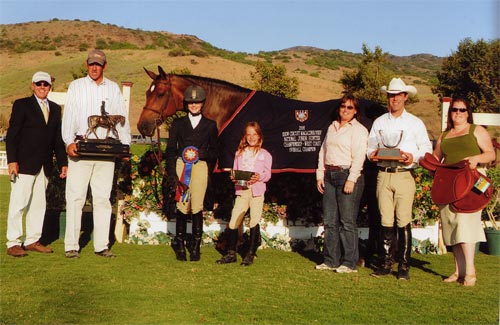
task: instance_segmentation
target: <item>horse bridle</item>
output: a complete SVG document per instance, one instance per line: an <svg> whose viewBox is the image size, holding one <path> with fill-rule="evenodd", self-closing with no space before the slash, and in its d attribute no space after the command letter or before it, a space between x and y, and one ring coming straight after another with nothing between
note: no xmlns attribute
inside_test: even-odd
<svg viewBox="0 0 500 325"><path fill-rule="evenodd" d="M162 124L164 120L162 116L163 111L170 101L171 95L171 82L168 81L170 80L154 80L154 85L158 84L158 83L162 84L166 84L168 90L166 95L168 96L167 99L163 105L158 109L153 108L146 106L143 107L143 110L149 110L157 114L159 118L155 119L155 123L157 127ZM176 104L174 98L174 105Z"/></svg>
<svg viewBox="0 0 500 325"><path fill-rule="evenodd" d="M164 121L162 114L163 111L168 105L172 96L171 83L169 80L155 80L154 85L159 83L167 85L168 90L166 94L168 96L167 99L160 109L157 109L146 106L143 107L143 110L149 110L157 114L158 114L158 118L154 121L156 126L157 134L157 151L153 151L154 156L157 161L160 171L164 177L167 175L165 170L161 162L162 160L161 145L160 128ZM174 99L174 105L176 105L175 98Z"/></svg>

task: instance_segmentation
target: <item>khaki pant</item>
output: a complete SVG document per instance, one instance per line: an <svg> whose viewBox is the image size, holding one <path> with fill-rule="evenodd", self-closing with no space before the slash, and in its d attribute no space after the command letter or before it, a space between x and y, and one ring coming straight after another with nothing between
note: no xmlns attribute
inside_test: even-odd
<svg viewBox="0 0 500 325"><path fill-rule="evenodd" d="M394 220L397 220L397 227L404 227L412 221L412 211L415 192L416 188L415 181L411 173L406 171L402 172L391 173L379 171L377 178L377 193L376 191L381 218L381 224L385 227L394 227Z"/></svg>
<svg viewBox="0 0 500 325"><path fill-rule="evenodd" d="M250 208L250 228L252 228L259 224L262 215L262 211L264 202L264 195L253 197L251 189L247 189L242 192L242 194L237 196L235 202L232 212L231 219L229 225L229 229L237 229L241 223L244 216Z"/></svg>
<svg viewBox="0 0 500 325"><path fill-rule="evenodd" d="M26 238L23 245L27 246L38 241L41 237L46 207L46 197L45 197L48 181L43 169L37 175L19 174L15 183L11 183L11 191L9 208L8 212L7 229L7 247L11 247L17 245L22 245L21 238L23 234L23 215L26 211Z"/></svg>
<svg viewBox="0 0 500 325"><path fill-rule="evenodd" d="M93 209L93 233L94 251L97 252L108 249L110 225L112 209L110 199L114 175L114 161L80 159L68 158L68 170L66 182L66 220L65 243L65 251L75 250L79 251L79 240L81 227L82 211L86 200L89 183L91 188Z"/></svg>
<svg viewBox="0 0 500 325"><path fill-rule="evenodd" d="M199 161L192 166L191 179L188 190L190 194L190 199L186 202L177 202L176 206L179 211L184 214L189 214L190 211L193 214L203 211L204 200L208 182L208 167L205 161ZM178 177L181 178L182 173L184 166L184 161L180 158L176 162L176 172Z"/></svg>

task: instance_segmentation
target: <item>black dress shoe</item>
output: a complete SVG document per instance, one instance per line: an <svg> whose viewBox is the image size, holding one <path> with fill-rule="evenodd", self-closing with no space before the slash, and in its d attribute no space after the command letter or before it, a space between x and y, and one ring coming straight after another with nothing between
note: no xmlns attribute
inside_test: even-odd
<svg viewBox="0 0 500 325"><path fill-rule="evenodd" d="M375 277L379 277L383 276L388 275L391 273L392 269L392 265L384 264L386 265L384 265L376 270L376 271L370 274L370 275Z"/></svg>
<svg viewBox="0 0 500 325"><path fill-rule="evenodd" d="M401 265L403 266L398 267L398 271L397 278L401 280L409 280L410 278L409 271L409 267L405 265Z"/></svg>

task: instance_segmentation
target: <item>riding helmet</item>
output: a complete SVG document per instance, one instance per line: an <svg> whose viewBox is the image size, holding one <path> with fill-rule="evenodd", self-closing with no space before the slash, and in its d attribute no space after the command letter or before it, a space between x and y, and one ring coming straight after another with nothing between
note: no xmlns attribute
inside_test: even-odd
<svg viewBox="0 0 500 325"><path fill-rule="evenodd" d="M189 103L190 102L201 102L205 101L206 97L204 89L199 86L190 86L185 90L184 95L184 101Z"/></svg>

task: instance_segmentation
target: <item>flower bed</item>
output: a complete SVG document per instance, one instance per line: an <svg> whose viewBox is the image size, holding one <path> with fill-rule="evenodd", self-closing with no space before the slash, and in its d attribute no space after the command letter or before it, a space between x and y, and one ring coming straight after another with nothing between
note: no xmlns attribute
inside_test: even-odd
<svg viewBox="0 0 500 325"><path fill-rule="evenodd" d="M261 226L264 247L271 247L290 251L297 241L314 241L318 246L322 243L323 229L321 217L321 197L315 189L314 175L290 174L274 174L269 186L263 210ZM120 210L120 215L130 226L128 237L124 242L139 244L169 244L175 231L175 223L167 220L162 211L163 199L161 174L158 167L148 161L151 157L146 155L141 158L133 155L127 170L121 173L128 176L119 180L118 187L124 194L124 202ZM415 172L417 187L413 212L414 240L413 247L415 251L425 253L437 253L438 234L436 221L439 217L439 210L430 197L432 178L424 168L417 168ZM216 202L214 208L217 218L213 212L205 212L204 244L212 246L229 220L234 192L232 183L219 174L216 180L221 202ZM367 219L367 211L366 206L360 210L359 225L364 226ZM361 227L359 237L363 240L368 237L368 229Z"/></svg>
<svg viewBox="0 0 500 325"><path fill-rule="evenodd" d="M270 222L262 219L260 225L261 229L262 241L261 249L269 248L287 251L293 251L294 247L310 245L312 241L317 244L316 250L321 250L323 239L324 226L307 226L288 225L287 219L280 219L275 222ZM167 221L162 218L153 212L148 213L140 212L139 217L132 220L130 224L128 237L125 241L126 243L144 245L155 245L164 244L169 245L175 233L175 221ZM413 251L420 253L438 253L437 247L438 243L438 225L437 224L423 228L412 228L413 244ZM227 227L227 222L219 219L214 219L212 213L205 213L205 219L203 241L203 246L213 246L219 235ZM358 229L359 238L365 241L368 237L368 228L362 227ZM188 221L187 233L191 233L191 225ZM248 231L248 225L244 225L244 231Z"/></svg>

